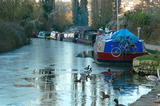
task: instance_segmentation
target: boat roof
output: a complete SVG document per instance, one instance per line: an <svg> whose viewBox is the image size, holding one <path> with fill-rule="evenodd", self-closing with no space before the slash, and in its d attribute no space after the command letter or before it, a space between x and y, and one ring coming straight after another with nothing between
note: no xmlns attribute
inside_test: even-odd
<svg viewBox="0 0 160 106"><path fill-rule="evenodd" d="M121 36L125 36L125 39L128 35L129 36L130 40L131 38L130 43L135 43L139 41L142 41L140 40L139 39L137 36L130 32L126 29L121 29L120 31L116 32L115 32L112 34L108 34L98 35L99 39L106 42L111 41L115 41L113 42L119 41Z"/></svg>
<svg viewBox="0 0 160 106"><path fill-rule="evenodd" d="M122 29L117 32L113 34L111 38L114 40L112 41L116 40L114 41L119 40L120 40L120 37L124 37L126 39L128 36L130 40L131 38L130 42L133 43L137 43L135 42L139 41L139 38L135 35L126 29Z"/></svg>

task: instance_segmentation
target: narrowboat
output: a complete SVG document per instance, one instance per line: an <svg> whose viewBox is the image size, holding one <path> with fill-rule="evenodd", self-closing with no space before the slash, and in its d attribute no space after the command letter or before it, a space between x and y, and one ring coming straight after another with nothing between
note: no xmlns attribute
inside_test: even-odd
<svg viewBox="0 0 160 106"><path fill-rule="evenodd" d="M98 61L106 61L126 62L132 62L132 60L136 57L148 54L147 50L146 52L144 41L138 38L137 36L130 32L126 29L122 29L117 32L111 31L98 35L98 33L96 37L96 42L94 44L94 51L95 59Z"/></svg>
<svg viewBox="0 0 160 106"><path fill-rule="evenodd" d="M46 32L43 31L39 32L38 38L45 38L45 33Z"/></svg>
<svg viewBox="0 0 160 106"><path fill-rule="evenodd" d="M79 42L90 44L93 45L94 44L97 33L97 31L95 30L84 30L84 32L79 34L78 37L77 39L76 37L78 43Z"/></svg>
<svg viewBox="0 0 160 106"><path fill-rule="evenodd" d="M61 33L60 33L56 31L52 31L51 34L51 38L55 40L61 40L62 33L63 35L63 40L68 41L72 41L74 37L74 33L67 33L69 32L63 33L65 32ZM57 34L57 35L56 36L56 34Z"/></svg>

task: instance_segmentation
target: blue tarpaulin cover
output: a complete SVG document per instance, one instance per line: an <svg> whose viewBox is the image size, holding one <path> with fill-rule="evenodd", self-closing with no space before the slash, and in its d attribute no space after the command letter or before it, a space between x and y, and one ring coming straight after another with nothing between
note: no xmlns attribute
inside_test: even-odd
<svg viewBox="0 0 160 106"><path fill-rule="evenodd" d="M123 37L125 38L129 36L129 38L130 40L131 38L130 43L137 43L139 40L139 38L132 33L130 32L126 29L122 29L117 32L113 34L111 38L113 39L113 42L118 42L123 39L120 38Z"/></svg>

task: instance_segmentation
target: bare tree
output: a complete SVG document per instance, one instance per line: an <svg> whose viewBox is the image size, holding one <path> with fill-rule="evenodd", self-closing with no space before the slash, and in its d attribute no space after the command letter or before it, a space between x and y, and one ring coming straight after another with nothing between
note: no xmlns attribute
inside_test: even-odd
<svg viewBox="0 0 160 106"><path fill-rule="evenodd" d="M91 3L91 13L92 25L93 29L96 29L100 27L100 23L98 22L100 22L99 15L99 9L98 0L92 0Z"/></svg>

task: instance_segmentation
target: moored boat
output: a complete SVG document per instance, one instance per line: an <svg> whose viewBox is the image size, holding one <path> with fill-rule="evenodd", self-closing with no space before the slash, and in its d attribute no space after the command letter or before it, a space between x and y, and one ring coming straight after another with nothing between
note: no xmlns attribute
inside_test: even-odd
<svg viewBox="0 0 160 106"><path fill-rule="evenodd" d="M40 33L39 31L38 38L45 38L45 33L46 32L42 31Z"/></svg>
<svg viewBox="0 0 160 106"><path fill-rule="evenodd" d="M77 39L78 42L84 42L82 43L92 44L92 46L95 41L96 35L97 35L97 31L95 30L84 30L84 31L81 35L80 33Z"/></svg>
<svg viewBox="0 0 160 106"><path fill-rule="evenodd" d="M140 39L136 36L130 32L126 29L121 29L121 30L117 32L109 31L108 30L107 34L103 33L104 34L98 35L96 37L96 41L94 45L94 51L95 57L97 61L106 61L127 62L132 62L132 60L136 57L148 54L148 53L145 49L144 41Z"/></svg>
<svg viewBox="0 0 160 106"><path fill-rule="evenodd" d="M69 32L64 33L60 33L56 31L52 31L51 34L51 39L57 40L61 40L61 36L63 36L63 40L68 41L72 41L74 37L74 33L67 33Z"/></svg>

